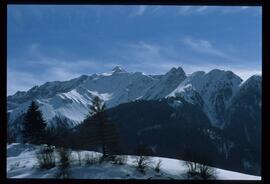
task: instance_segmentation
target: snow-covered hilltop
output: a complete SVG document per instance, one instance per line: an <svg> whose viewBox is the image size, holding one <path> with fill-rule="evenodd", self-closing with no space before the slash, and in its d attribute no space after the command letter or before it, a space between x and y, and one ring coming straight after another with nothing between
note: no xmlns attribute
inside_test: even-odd
<svg viewBox="0 0 270 184"><path fill-rule="evenodd" d="M167 179L171 180L176 179L187 179L185 176L186 169L184 166L184 161L180 160L161 157L151 157L152 163L148 169L147 169L145 175L137 171L134 162L135 156L127 156L126 164L122 165L115 165L108 162L99 164L87 165L83 164L79 165L78 160L78 154L73 150L72 157L71 166L69 170L69 178L78 179ZM36 153L39 147L40 146L27 145L16 143L12 143L14 144L7 145L7 178L56 178L58 170L57 166L47 170L43 170L39 169L37 164ZM249 175L231 171L216 168L216 179L221 180L261 180L261 177L257 176ZM159 161L161 160L160 172L157 173L153 168L155 163ZM101 153L89 151L85 151L81 150L82 156L82 160L86 154L91 154L98 155Z"/></svg>
<svg viewBox="0 0 270 184"><path fill-rule="evenodd" d="M59 82L61 81L48 82L40 86L36 86L25 92L18 92L8 97L9 126L11 126L22 114L26 112L27 108L32 100L36 100L39 104L45 119L49 122L50 126L56 126L54 121L55 117L67 119L70 127L73 127L82 122L88 112L93 96L98 96L104 100L108 108L113 107L122 103L131 102L140 99L150 100L155 99L159 99L170 96L181 95L183 98L191 103L199 104L207 115L211 122L214 126L223 127L225 122L225 112L229 105L232 98L239 90L242 79L230 71L225 71L216 69L207 73L199 71L187 76L181 67L173 68L165 74L157 76L153 75L147 75L141 72L128 72L117 65L112 71L105 73L89 75L83 75L77 78L67 81Z"/></svg>

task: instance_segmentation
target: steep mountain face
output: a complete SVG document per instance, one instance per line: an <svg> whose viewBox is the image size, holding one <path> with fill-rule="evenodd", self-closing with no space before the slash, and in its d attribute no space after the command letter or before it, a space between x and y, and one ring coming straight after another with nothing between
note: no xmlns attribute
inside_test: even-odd
<svg viewBox="0 0 270 184"><path fill-rule="evenodd" d="M250 143L257 142L259 137L255 135L261 135L261 99L262 101L261 94L261 76L254 75L242 84L240 86L239 90L234 97L227 112L227 121L225 126L225 130L234 129L240 130L235 135L242 139L246 140Z"/></svg>
<svg viewBox="0 0 270 184"><path fill-rule="evenodd" d="M227 118L224 130L227 134L233 137L237 140L242 143L242 150L245 150L245 156L239 154L240 151L233 153L238 156L245 166L247 171L248 170L254 171L254 165L258 168L261 164L261 100L262 102L261 93L261 76L255 75L240 85L240 89L233 98L229 108L227 112Z"/></svg>
<svg viewBox="0 0 270 184"><path fill-rule="evenodd" d="M190 103L199 105L202 109L204 105L204 101L202 98L201 94L200 94L198 89L200 89L199 87L201 84L202 78L205 74L205 72L199 71L200 72L195 72L190 75L184 80L168 95L165 97L179 97L183 98Z"/></svg>
<svg viewBox="0 0 270 184"><path fill-rule="evenodd" d="M240 77L229 71L212 70L204 76L202 82L203 80L202 85L200 89L198 89L203 98L205 103L204 110L207 113L211 120L212 124L221 127L224 125L224 122L226 110L230 102L231 97L235 94L239 85L242 81Z"/></svg>
<svg viewBox="0 0 270 184"><path fill-rule="evenodd" d="M185 73L181 67L178 67L177 69L173 67L172 69L159 79L159 81L154 84L145 94L143 97L143 99L148 99L146 100L153 99L159 99L164 97L170 93L172 91L186 78L186 74Z"/></svg>
<svg viewBox="0 0 270 184"><path fill-rule="evenodd" d="M196 103L201 104L205 113L207 114L211 122L214 126L222 128L225 122L226 111L230 103L230 101L233 96L238 89L242 79L230 71L226 71L215 69L207 73L201 72L196 72L191 75L184 80L169 96L177 96L189 97L191 103Z"/></svg>

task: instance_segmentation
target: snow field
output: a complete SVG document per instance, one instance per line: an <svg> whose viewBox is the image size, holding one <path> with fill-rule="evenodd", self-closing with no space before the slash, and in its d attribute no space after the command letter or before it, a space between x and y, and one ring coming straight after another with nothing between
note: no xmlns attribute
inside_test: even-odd
<svg viewBox="0 0 270 184"><path fill-rule="evenodd" d="M140 173L136 168L134 161L136 156L128 155L127 158L127 163L123 165L116 165L108 162L104 162L100 164L89 165L85 165L83 160L82 166L78 164L78 156L77 151L72 151L71 158L72 156L71 166L69 170L69 178L80 179L186 179L185 176L186 169L183 164L185 162L181 160L159 157L150 157L152 161L151 166L147 169L145 174ZM38 167L36 157L36 152L40 146L34 145L27 145L18 143L14 143L7 146L7 178L55 178L58 171L57 166L51 169L45 170L40 170ZM260 176L249 175L216 168L217 175L217 179L222 180L261 180ZM95 156L101 156L101 153L90 151L80 151L82 154L82 161L86 154L91 154ZM158 160L162 161L161 165L161 169L160 173L155 172L154 167ZM56 157L56 161L58 160Z"/></svg>

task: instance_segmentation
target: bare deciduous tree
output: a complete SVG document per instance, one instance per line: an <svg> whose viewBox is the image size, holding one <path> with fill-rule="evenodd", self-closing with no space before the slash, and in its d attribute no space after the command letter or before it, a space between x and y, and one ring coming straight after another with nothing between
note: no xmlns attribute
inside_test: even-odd
<svg viewBox="0 0 270 184"><path fill-rule="evenodd" d="M126 164L127 160L127 156L125 155L118 155L114 156L114 158L112 162L113 164L122 165Z"/></svg>
<svg viewBox="0 0 270 184"><path fill-rule="evenodd" d="M161 172L160 171L161 165L162 165L162 161L163 160L159 159L155 166L155 168L154 168L157 173Z"/></svg>
<svg viewBox="0 0 270 184"><path fill-rule="evenodd" d="M56 163L55 165L55 162L54 147L52 146L42 145L38 151L36 152L36 156L39 168L44 169L49 169L55 167Z"/></svg>
<svg viewBox="0 0 270 184"><path fill-rule="evenodd" d="M58 149L57 150L59 157L59 162L58 166L60 170L60 172L58 176L60 178L68 178L68 173L69 175L68 171L70 166L71 158L71 150L62 147Z"/></svg>
<svg viewBox="0 0 270 184"><path fill-rule="evenodd" d="M215 179L216 177L216 169L207 165L206 166L206 161L202 161L202 163L198 163L197 161L186 161L185 160L184 165L187 169L187 171L186 173L188 178L193 179Z"/></svg>
<svg viewBox="0 0 270 184"><path fill-rule="evenodd" d="M140 144L135 151L135 153L137 156L135 157L135 161L134 161L138 170L142 173L145 174L145 172L146 168L150 167L150 166L152 163L152 158L148 155L152 155L153 152L152 151L149 147L143 144Z"/></svg>

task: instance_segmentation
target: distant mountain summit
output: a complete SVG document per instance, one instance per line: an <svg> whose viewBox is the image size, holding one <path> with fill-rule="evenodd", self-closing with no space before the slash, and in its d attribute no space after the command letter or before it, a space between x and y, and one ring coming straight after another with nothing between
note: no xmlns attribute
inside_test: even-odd
<svg viewBox="0 0 270 184"><path fill-rule="evenodd" d="M117 66L112 69L113 73L115 73L126 72L124 69L119 66Z"/></svg>
<svg viewBox="0 0 270 184"><path fill-rule="evenodd" d="M155 84L152 85L142 98L145 99L149 100L152 99L159 99L164 97L167 95L179 85L186 77L186 75L184 71L181 67L175 68L173 67L171 70L164 75L159 78L159 80L157 80Z"/></svg>

